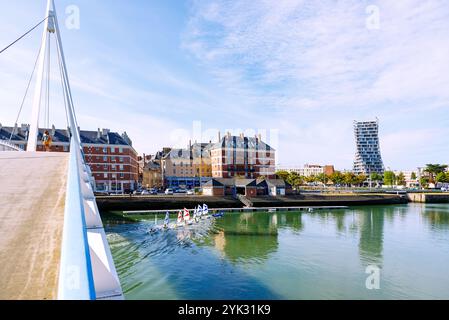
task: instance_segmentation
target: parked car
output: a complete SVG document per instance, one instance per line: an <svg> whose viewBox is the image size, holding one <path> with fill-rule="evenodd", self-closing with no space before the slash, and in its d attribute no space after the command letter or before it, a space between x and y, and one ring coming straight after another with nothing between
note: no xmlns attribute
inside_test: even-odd
<svg viewBox="0 0 449 320"><path fill-rule="evenodd" d="M444 187L443 188L442 186L441 191L445 192L449 191L448 188Z"/></svg>
<svg viewBox="0 0 449 320"><path fill-rule="evenodd" d="M187 195L194 195L195 194L194 190L191 189L187 191Z"/></svg>
<svg viewBox="0 0 449 320"><path fill-rule="evenodd" d="M158 193L159 192L155 189L153 188L149 190L149 194L153 195L157 195Z"/></svg>
<svg viewBox="0 0 449 320"><path fill-rule="evenodd" d="M148 195L151 193L147 190L143 190L141 193L141 195Z"/></svg>
<svg viewBox="0 0 449 320"><path fill-rule="evenodd" d="M165 194L168 195L173 195L174 193L173 189L169 188L165 190Z"/></svg>
<svg viewBox="0 0 449 320"><path fill-rule="evenodd" d="M182 188L178 189L174 192L177 193L187 193L187 190L185 189L180 189Z"/></svg>

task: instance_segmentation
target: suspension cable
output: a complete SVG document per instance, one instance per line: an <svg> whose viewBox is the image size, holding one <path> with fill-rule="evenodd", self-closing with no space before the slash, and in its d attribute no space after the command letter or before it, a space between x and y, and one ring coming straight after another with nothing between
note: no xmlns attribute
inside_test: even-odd
<svg viewBox="0 0 449 320"><path fill-rule="evenodd" d="M68 113L66 95L66 90L64 85L63 74L62 67L63 69L61 58L59 54L59 48L57 43L57 39L55 36L55 41L58 54L57 53L59 69L61 86L63 91L63 97L65 112L66 117L66 121L67 127L71 126L69 124Z"/></svg>
<svg viewBox="0 0 449 320"><path fill-rule="evenodd" d="M48 57L47 72L47 98L46 105L47 103L47 108L46 115L47 113L46 123L46 127L49 128L49 121L50 115L49 117L50 109L50 87L51 67L51 34L49 34L48 39Z"/></svg>
<svg viewBox="0 0 449 320"><path fill-rule="evenodd" d="M10 44L0 51L0 54L7 50L8 49L23 38L27 35L34 30L46 20L49 18L48 16L45 18L32 28L29 30L24 34L18 38Z"/></svg>
<svg viewBox="0 0 449 320"><path fill-rule="evenodd" d="M42 47L40 45L39 47L38 53L37 55L32 72L30 77L26 88L25 93L22 100L19 111L17 115L15 123L18 123L18 121L20 117L26 98L34 75L36 68L41 52ZM11 133L9 140L10 143L12 140L12 138L15 133L15 126Z"/></svg>

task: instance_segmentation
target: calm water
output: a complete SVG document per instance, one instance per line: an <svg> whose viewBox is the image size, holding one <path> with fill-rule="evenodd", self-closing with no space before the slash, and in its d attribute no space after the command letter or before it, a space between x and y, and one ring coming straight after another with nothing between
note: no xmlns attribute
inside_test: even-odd
<svg viewBox="0 0 449 320"><path fill-rule="evenodd" d="M414 204L399 206L358 207L345 210L319 211L308 213L291 212L263 213L229 213L222 219L178 231L172 230L155 234L147 233L154 223L154 219L133 224L119 225L109 224L106 229L117 269L127 299L436 299L449 299L449 205L427 205ZM380 290L367 290L365 284L367 276L366 267L374 264L380 268Z"/></svg>

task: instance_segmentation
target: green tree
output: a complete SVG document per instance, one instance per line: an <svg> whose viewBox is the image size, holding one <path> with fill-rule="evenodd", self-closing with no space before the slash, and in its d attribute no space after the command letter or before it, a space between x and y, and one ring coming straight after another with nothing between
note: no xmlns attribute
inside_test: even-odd
<svg viewBox="0 0 449 320"><path fill-rule="evenodd" d="M414 172L411 173L411 178L412 180L416 180L417 178L416 173Z"/></svg>
<svg viewBox="0 0 449 320"><path fill-rule="evenodd" d="M316 181L320 182L321 183L326 186L327 182L328 182L329 178L325 173L321 173L316 176Z"/></svg>
<svg viewBox="0 0 449 320"><path fill-rule="evenodd" d="M371 175L370 176L372 181L375 182L379 182L383 181L383 176L381 174L377 173L371 173Z"/></svg>
<svg viewBox="0 0 449 320"><path fill-rule="evenodd" d="M447 165L435 164L426 164L426 168L423 171L429 174L429 182L432 183L436 183L435 179L438 174L444 172L447 168L448 167Z"/></svg>
<svg viewBox="0 0 449 320"><path fill-rule="evenodd" d="M402 185L402 186L406 184L405 177L404 173L401 172L397 175L396 180L396 184L398 185Z"/></svg>
<svg viewBox="0 0 449 320"><path fill-rule="evenodd" d="M343 178L344 184L348 186L351 186L357 183L357 179L355 174L351 172L346 172L345 174L344 172Z"/></svg>
<svg viewBox="0 0 449 320"><path fill-rule="evenodd" d="M421 186L424 188L428 188L429 183L430 181L428 177L421 177L420 182Z"/></svg>
<svg viewBox="0 0 449 320"><path fill-rule="evenodd" d="M385 185L391 186L395 184L396 180L396 176L395 176L394 172L390 171L385 171L384 174L384 181Z"/></svg>
<svg viewBox="0 0 449 320"><path fill-rule="evenodd" d="M365 174L359 174L359 176L358 174L356 178L357 180L357 184L360 186L362 186L364 183L368 178Z"/></svg>
<svg viewBox="0 0 449 320"><path fill-rule="evenodd" d="M308 183L313 183L317 181L316 178L316 176L314 175L310 175L312 176L307 176L305 177L305 181Z"/></svg>
<svg viewBox="0 0 449 320"><path fill-rule="evenodd" d="M302 178L298 173L294 172L290 172L290 173L287 178L286 181L290 184L295 188L297 188L303 184L303 182Z"/></svg>
<svg viewBox="0 0 449 320"><path fill-rule="evenodd" d="M289 178L290 172L283 170L279 170L281 171L277 171L276 174L277 176L285 181Z"/></svg>
<svg viewBox="0 0 449 320"><path fill-rule="evenodd" d="M344 183L344 175L339 171L335 171L330 175L329 179L332 183L336 185L340 185Z"/></svg>
<svg viewBox="0 0 449 320"><path fill-rule="evenodd" d="M449 181L449 173L441 172L437 174L435 180L438 184L438 182L444 183L448 183Z"/></svg>

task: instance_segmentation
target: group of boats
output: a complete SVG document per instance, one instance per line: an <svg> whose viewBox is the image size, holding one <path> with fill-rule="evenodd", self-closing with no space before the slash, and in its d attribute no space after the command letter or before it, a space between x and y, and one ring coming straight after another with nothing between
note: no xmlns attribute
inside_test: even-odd
<svg viewBox="0 0 449 320"><path fill-rule="evenodd" d="M167 210L164 221L162 225L155 224L155 226L149 231L153 232L161 230L165 230L172 229L181 228L186 226L200 223L202 220L223 218L221 217L225 216L223 211L213 214L209 214L209 209L207 205L203 204L195 208L191 216L190 210L185 208L178 212L177 221L173 223L170 223L170 214Z"/></svg>

